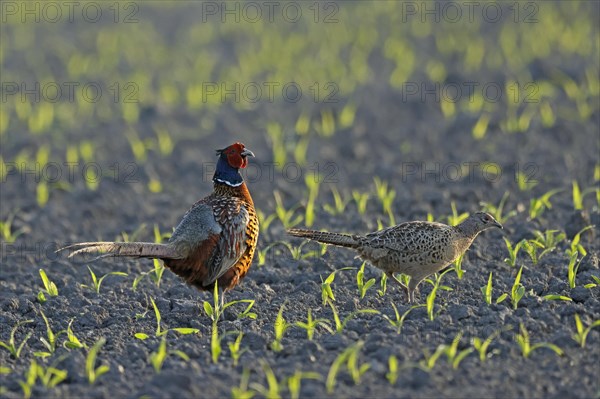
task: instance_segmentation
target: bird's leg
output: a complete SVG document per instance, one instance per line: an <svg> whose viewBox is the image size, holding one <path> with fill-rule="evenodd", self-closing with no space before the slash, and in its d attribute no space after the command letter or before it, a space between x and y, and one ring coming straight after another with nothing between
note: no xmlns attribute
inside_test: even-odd
<svg viewBox="0 0 600 399"><path fill-rule="evenodd" d="M415 278L411 278L409 282L408 289L409 294L410 292L409 299L409 303L414 302L415 302L415 291L419 290L418 289L418 286L421 281L422 280L416 280Z"/></svg>
<svg viewBox="0 0 600 399"><path fill-rule="evenodd" d="M401 287L405 294L407 298L409 303L411 302L411 298L409 288L397 279L393 273L394 272L386 272L386 274L388 277L390 279L394 281Z"/></svg>

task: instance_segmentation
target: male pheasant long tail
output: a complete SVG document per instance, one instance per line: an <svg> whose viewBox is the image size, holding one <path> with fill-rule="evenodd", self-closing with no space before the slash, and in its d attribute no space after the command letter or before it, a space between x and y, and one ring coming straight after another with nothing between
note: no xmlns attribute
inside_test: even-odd
<svg viewBox="0 0 600 399"><path fill-rule="evenodd" d="M350 248L357 248L359 245L358 236L339 233L300 229L290 229L286 232L290 235L298 237L305 238L327 244Z"/></svg>
<svg viewBox="0 0 600 399"><path fill-rule="evenodd" d="M93 260L108 257L124 257L147 258L172 259L182 259L183 257L172 244L166 244L139 242L86 242L71 245L60 249L59 251L66 250L72 251L68 257L70 258L78 254L91 253L103 253Z"/></svg>

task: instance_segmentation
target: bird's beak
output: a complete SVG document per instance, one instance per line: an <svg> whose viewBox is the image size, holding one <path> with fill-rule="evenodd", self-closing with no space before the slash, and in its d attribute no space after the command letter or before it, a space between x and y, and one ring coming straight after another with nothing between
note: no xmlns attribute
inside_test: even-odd
<svg viewBox="0 0 600 399"><path fill-rule="evenodd" d="M255 157L254 153L248 149L245 148L241 153L242 156L250 156Z"/></svg>
<svg viewBox="0 0 600 399"><path fill-rule="evenodd" d="M503 229L503 227L499 222L495 221L494 224L494 226L499 227L497 228Z"/></svg>

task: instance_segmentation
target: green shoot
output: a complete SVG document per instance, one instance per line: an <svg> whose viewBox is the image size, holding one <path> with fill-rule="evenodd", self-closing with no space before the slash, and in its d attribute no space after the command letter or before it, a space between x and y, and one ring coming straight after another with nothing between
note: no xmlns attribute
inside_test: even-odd
<svg viewBox="0 0 600 399"><path fill-rule="evenodd" d="M250 373L248 368L244 367L241 378L239 387L232 387L231 393L232 399L252 399L254 395L254 392L248 390L249 376Z"/></svg>
<svg viewBox="0 0 600 399"><path fill-rule="evenodd" d="M453 201L452 200L451 205L452 215L449 215L447 219L448 219L448 224L452 226L455 226L459 224L463 221L468 218L469 214L466 212L459 214L458 214L455 202Z"/></svg>
<svg viewBox="0 0 600 399"><path fill-rule="evenodd" d="M281 342L285 333L292 325L287 322L283 316L283 312L285 308L285 303L281 305L281 306L278 312L274 325L274 332L275 336L274 340L271 344L271 348L276 352L280 352L283 348Z"/></svg>
<svg viewBox="0 0 600 399"><path fill-rule="evenodd" d="M169 355L175 355L179 357L185 361L189 361L189 357L183 352L178 350L167 351L167 344L166 335L163 335L159 344L157 351L150 354L149 359L154 369L157 374L161 372L164 362Z"/></svg>
<svg viewBox="0 0 600 399"><path fill-rule="evenodd" d="M35 368L38 379L39 379L44 387L49 388L53 388L61 382L67 378L67 371L58 369L53 365L46 368L42 365L38 364L35 360L32 360L30 368Z"/></svg>
<svg viewBox="0 0 600 399"><path fill-rule="evenodd" d="M340 215L344 213L347 205L351 199L343 199L342 196L335 186L332 186L331 189L334 201L334 205L324 204L323 209L330 214L335 216Z"/></svg>
<svg viewBox="0 0 600 399"><path fill-rule="evenodd" d="M486 285L482 287L480 287L480 289L484 297L485 303L489 305L491 305L492 301L492 280L493 272L490 272L488 279L488 281Z"/></svg>
<svg viewBox="0 0 600 399"><path fill-rule="evenodd" d="M551 197L561 191L563 191L559 189L555 189L548 192L538 198L532 198L530 201L529 214L529 218L532 220L538 217L547 209L551 209L552 207L550 200Z"/></svg>
<svg viewBox="0 0 600 399"><path fill-rule="evenodd" d="M99 294L101 285L103 281L106 277L110 275L127 276L127 273L121 272L111 272L107 273L98 279L92 269L88 266L87 266L91 276L92 282L92 284L90 285L81 284L82 288L86 288L91 290Z"/></svg>
<svg viewBox="0 0 600 399"><path fill-rule="evenodd" d="M513 309L517 310L518 302L521 300L525 293L525 287L520 283L523 267L522 265L514 281L511 291L511 301Z"/></svg>
<svg viewBox="0 0 600 399"><path fill-rule="evenodd" d="M29 399L32 393L32 388L35 384L38 377L37 366L38 368L37 362L32 359L28 370L25 374L25 381L19 380L18 382L22 389L24 398Z"/></svg>
<svg viewBox="0 0 600 399"><path fill-rule="evenodd" d="M62 330L55 334L52 330L48 320L43 311L39 311L46 325L46 337L41 337L40 340L44 345L49 352L34 352L34 355L38 357L45 357L49 356L55 352L56 348L56 342L58 337L67 331Z"/></svg>
<svg viewBox="0 0 600 399"><path fill-rule="evenodd" d="M512 267L515 267L517 259L517 255L525 240L521 241L520 241L513 246L513 244L505 237L503 237L509 254L509 258L505 258L504 261L506 263Z"/></svg>
<svg viewBox="0 0 600 399"><path fill-rule="evenodd" d="M0 221L0 236L4 242L8 244L12 244L19 236L25 233L25 229L20 229L14 232L12 230L12 225L17 212L14 212L9 215L5 221Z"/></svg>
<svg viewBox="0 0 600 399"><path fill-rule="evenodd" d="M387 288L387 275L384 273L381 274L380 287L381 287L377 292L380 297L382 297L385 295Z"/></svg>
<svg viewBox="0 0 600 399"><path fill-rule="evenodd" d="M349 354L347 364L347 368L356 386L359 384L362 376L370 367L369 363L360 364L358 358L358 354L364 343L365 342L359 341L354 345L352 350Z"/></svg>
<svg viewBox="0 0 600 399"><path fill-rule="evenodd" d="M572 183L572 195L573 205L575 210L582 210L583 208L583 197L577 181L575 179Z"/></svg>
<svg viewBox="0 0 600 399"><path fill-rule="evenodd" d="M462 254L454 261L453 265L453 269L456 273L457 276L459 280L462 279L465 270L463 269L462 268L462 263L464 258L464 254Z"/></svg>
<svg viewBox="0 0 600 399"><path fill-rule="evenodd" d="M419 366L425 370L432 370L440 356L446 352L447 345L441 344L443 345L439 345L433 353L431 353L425 348L423 352L425 358L419 361Z"/></svg>
<svg viewBox="0 0 600 399"><path fill-rule="evenodd" d="M305 330L306 330L308 340L311 341L313 340L316 327L320 326L326 330L331 334L334 333L330 326L330 322L328 320L321 318L317 319L313 319L310 307L308 310L307 322L301 322L299 321L294 323L294 325Z"/></svg>
<svg viewBox="0 0 600 399"><path fill-rule="evenodd" d="M352 197L356 205L358 213L361 215L364 215L366 211L367 203L369 198L369 194L368 192L364 193L360 193L359 191L355 190L353 191L352 192Z"/></svg>
<svg viewBox="0 0 600 399"><path fill-rule="evenodd" d="M41 277L44 289L39 292L37 297L39 302L42 303L46 302L46 298L44 292L50 296L54 297L58 296L58 290L54 282L49 279L44 269L39 269L39 273Z"/></svg>
<svg viewBox="0 0 600 399"><path fill-rule="evenodd" d="M356 276L357 285L360 296L362 300L366 294L366 293L371 286L376 282L375 278L370 278L365 284L364 277L364 270L366 262L363 262Z"/></svg>
<svg viewBox="0 0 600 399"><path fill-rule="evenodd" d="M267 231L271 223L277 218L277 214L273 213L268 216L266 216L264 212L263 212L259 209L257 209L257 216L259 220L259 223L261 230Z"/></svg>
<svg viewBox="0 0 600 399"><path fill-rule="evenodd" d="M520 191L528 191L530 190L538 184L538 181L530 178L527 174L519 171L516 174L516 179L518 187Z"/></svg>
<svg viewBox="0 0 600 399"><path fill-rule="evenodd" d="M276 215L286 230L299 224L303 219L303 215L297 215L295 218L294 215L298 207L297 206L287 210L286 209L283 204L280 193L275 190L274 194L276 205Z"/></svg>
<svg viewBox="0 0 600 399"><path fill-rule="evenodd" d="M81 343L81 341L77 338L72 329L72 324L74 319L71 319L68 325L66 332L67 336L67 340L63 343L63 347L71 349L78 349L86 347L86 345Z"/></svg>
<svg viewBox="0 0 600 399"><path fill-rule="evenodd" d="M425 306L425 304L415 305L411 307L405 312L400 316L397 308L393 302L391 304L394 310L395 314L395 320L393 320L385 314L383 316L392 326L396 328L397 334L401 334L400 333L405 319L412 310Z"/></svg>
<svg viewBox="0 0 600 399"><path fill-rule="evenodd" d="M431 321L433 321L435 317L439 313L434 313L434 307L435 301L437 294L438 289L442 289L447 291L452 289L448 287L440 285L443 276L448 272L454 269L448 269L440 274L436 274L436 278L435 283L429 279L425 280L432 284L433 288L431 292L428 295L426 299L426 307L428 316Z"/></svg>
<svg viewBox="0 0 600 399"><path fill-rule="evenodd" d="M349 321L353 318L360 314L380 314L380 312L374 309L362 309L352 312L343 319L343 322L340 318L336 306L331 301L327 301L332 311L337 333L341 333Z"/></svg>
<svg viewBox="0 0 600 399"><path fill-rule="evenodd" d="M489 347L493 340L500 335L503 330L497 330L490 335L484 340L475 336L472 340L472 344L475 350L478 352L480 361L484 362L499 351L488 352ZM509 329L513 327L509 327Z"/></svg>
<svg viewBox="0 0 600 399"><path fill-rule="evenodd" d="M243 311L236 317L239 319L245 318L256 319L257 315L253 312L251 310L255 302L254 300L248 299L238 300L229 302L223 305L219 299L218 283L215 283L213 294L213 306L208 301L204 301L203 306L204 310L208 317L210 317L212 321L216 323L221 317L224 311L229 307L235 305L239 303L246 303L248 304L244 311Z"/></svg>
<svg viewBox="0 0 600 399"><path fill-rule="evenodd" d="M97 356L101 348L105 343L106 339L102 337L94 344L88 353L85 366L86 374L89 384L93 384L104 374L110 370L110 367L106 365L102 365L96 368L95 365Z"/></svg>
<svg viewBox="0 0 600 399"><path fill-rule="evenodd" d="M398 376L398 361L395 355L390 355L388 359L388 368L389 370L386 374L386 378L390 384L390 385L394 385L396 383Z"/></svg>
<svg viewBox="0 0 600 399"><path fill-rule="evenodd" d="M241 349L241 341L243 337L243 332L240 331L237 337L234 342L227 343L229 344L228 345L233 363L233 367L237 366L240 358L243 353L247 351L247 348Z"/></svg>
<svg viewBox="0 0 600 399"><path fill-rule="evenodd" d="M264 396L268 399L281 399L279 383L272 369L267 362L263 359L260 360L261 367L265 375L267 382L268 388L261 385L262 384L254 383L250 384L252 389L256 390L260 394Z"/></svg>
<svg viewBox="0 0 600 399"><path fill-rule="evenodd" d="M510 192L506 191L497 207L491 203L485 202L481 203L484 212L490 213L499 223L503 224L509 219L517 215L516 210L511 210L505 215L503 214L506 201L508 198Z"/></svg>
<svg viewBox="0 0 600 399"><path fill-rule="evenodd" d="M384 181L377 177L375 177L374 180L377 196L383 208L383 212L387 214L389 219L389 224L394 225L396 224L392 209L392 205L394 200L396 196L396 191L388 187L388 183Z"/></svg>
<svg viewBox="0 0 600 399"><path fill-rule="evenodd" d="M568 266L568 281L570 289L575 288L576 284L576 278L579 267L584 257L583 257L577 261L578 256L578 252L576 250L575 252L571 254Z"/></svg>
<svg viewBox="0 0 600 399"><path fill-rule="evenodd" d="M458 332L450 345L447 345L445 349L445 353L447 357L448 363L452 365L453 369L457 369L460 364L464 358L470 354L475 349L471 348L468 348L461 351L458 350L458 345L462 337L462 332Z"/></svg>
<svg viewBox="0 0 600 399"><path fill-rule="evenodd" d="M287 378L287 383L290 394L290 399L299 399L300 395L301 381L304 379L322 380L320 374L313 372L304 372L296 370L293 375Z"/></svg>
<svg viewBox="0 0 600 399"><path fill-rule="evenodd" d="M334 271L323 281L321 276L321 282L322 304L325 305L329 301L335 301L335 299L331 285L333 282L337 273L344 270L352 270L355 268L349 267L338 269Z"/></svg>
<svg viewBox="0 0 600 399"><path fill-rule="evenodd" d="M369 364L358 365L358 353L364 344L363 340L358 342L348 347L339 355L336 358L330 367L326 380L326 389L328 394L332 394L335 390L336 380L341 367L346 363L346 366L355 384L358 384L362 375L370 368Z"/></svg>
<svg viewBox="0 0 600 399"><path fill-rule="evenodd" d="M581 238L581 234L586 231L594 227L591 225L580 230L573 238L570 244L570 248L569 248L564 252L568 255L567 256L571 257L573 253L578 252L583 256L587 256L587 252L581 243L580 244Z"/></svg>
<svg viewBox="0 0 600 399"><path fill-rule="evenodd" d="M593 282L584 285L585 288L588 289L594 288L600 286L600 277L594 275L590 275L593 280Z"/></svg>
<svg viewBox="0 0 600 399"><path fill-rule="evenodd" d="M560 242L566 238L566 234L563 232L556 234L559 230L548 230L544 233L538 230L534 230L534 234L536 237L535 241L539 244L539 247L543 249L538 258L539 260L546 254L553 251Z"/></svg>
<svg viewBox="0 0 600 399"><path fill-rule="evenodd" d="M308 197L307 202L305 208L305 226L310 227L314 222L315 212L315 208L314 204L317 197L319 189L320 179L309 174L305 178L305 183L308 190Z"/></svg>
<svg viewBox="0 0 600 399"><path fill-rule="evenodd" d="M538 263L539 259L538 255L537 254L538 249L542 247L542 244L541 244L535 240L522 240L522 247L526 252L529 256L534 266Z"/></svg>
<svg viewBox="0 0 600 399"><path fill-rule="evenodd" d="M587 337L590 331L595 327L600 326L600 319L594 321L588 326L584 328L583 324L578 314L575 314L576 332L572 337L583 349L585 346Z"/></svg>
<svg viewBox="0 0 600 399"><path fill-rule="evenodd" d="M16 331L19 327L34 321L32 320L19 321L13 328L12 328L8 342L0 341L0 346L8 350L13 357L13 358L18 359L24 346L31 336L32 332L28 333L18 346L15 341L15 335Z"/></svg>
<svg viewBox="0 0 600 399"><path fill-rule="evenodd" d="M194 334L199 333L199 329L194 328L178 327L180 328L163 329L161 323L161 314L153 298L149 298L152 305L154 312L157 326L155 332L155 336L158 337L165 335L170 331L174 331L179 333L183 335ZM148 338L148 335L144 333L136 333L135 337L141 340L144 340Z"/></svg>
<svg viewBox="0 0 600 399"><path fill-rule="evenodd" d="M520 325L520 333L516 335L516 340L521 350L522 354L525 358L529 357L533 351L542 348L546 348L554 351L557 355L562 356L564 353L558 346L550 343L539 343L531 345L528 331L526 329L522 322Z"/></svg>

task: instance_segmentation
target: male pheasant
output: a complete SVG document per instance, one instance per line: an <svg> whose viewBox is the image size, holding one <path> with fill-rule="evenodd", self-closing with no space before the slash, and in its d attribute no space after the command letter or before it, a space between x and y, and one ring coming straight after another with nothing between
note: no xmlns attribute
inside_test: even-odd
<svg viewBox="0 0 600 399"><path fill-rule="evenodd" d="M388 277L397 282L406 293L409 303L414 301L414 292L422 280L428 276L441 270L465 253L479 233L491 227L503 228L490 214L482 212L477 212L470 216L466 220L454 227L440 223L419 221L408 222L362 236L300 229L291 229L287 232L293 236L306 238L327 244L350 248L356 251L362 259L369 262L386 273ZM402 273L410 276L408 287L395 278L394 273Z"/></svg>
<svg viewBox="0 0 600 399"><path fill-rule="evenodd" d="M255 155L241 143L237 142L217 152L219 157L213 179L214 185L214 192L195 203L184 216L166 244L139 242L126 243L120 242L87 242L70 245L59 250L73 250L69 257L82 253L104 253L97 258L113 257L159 258L164 262L165 266L185 280L189 284L201 290L213 290L216 281L219 287L225 291L236 286L249 270L258 240L259 226L252 198L239 170L247 166L247 157Z"/></svg>

